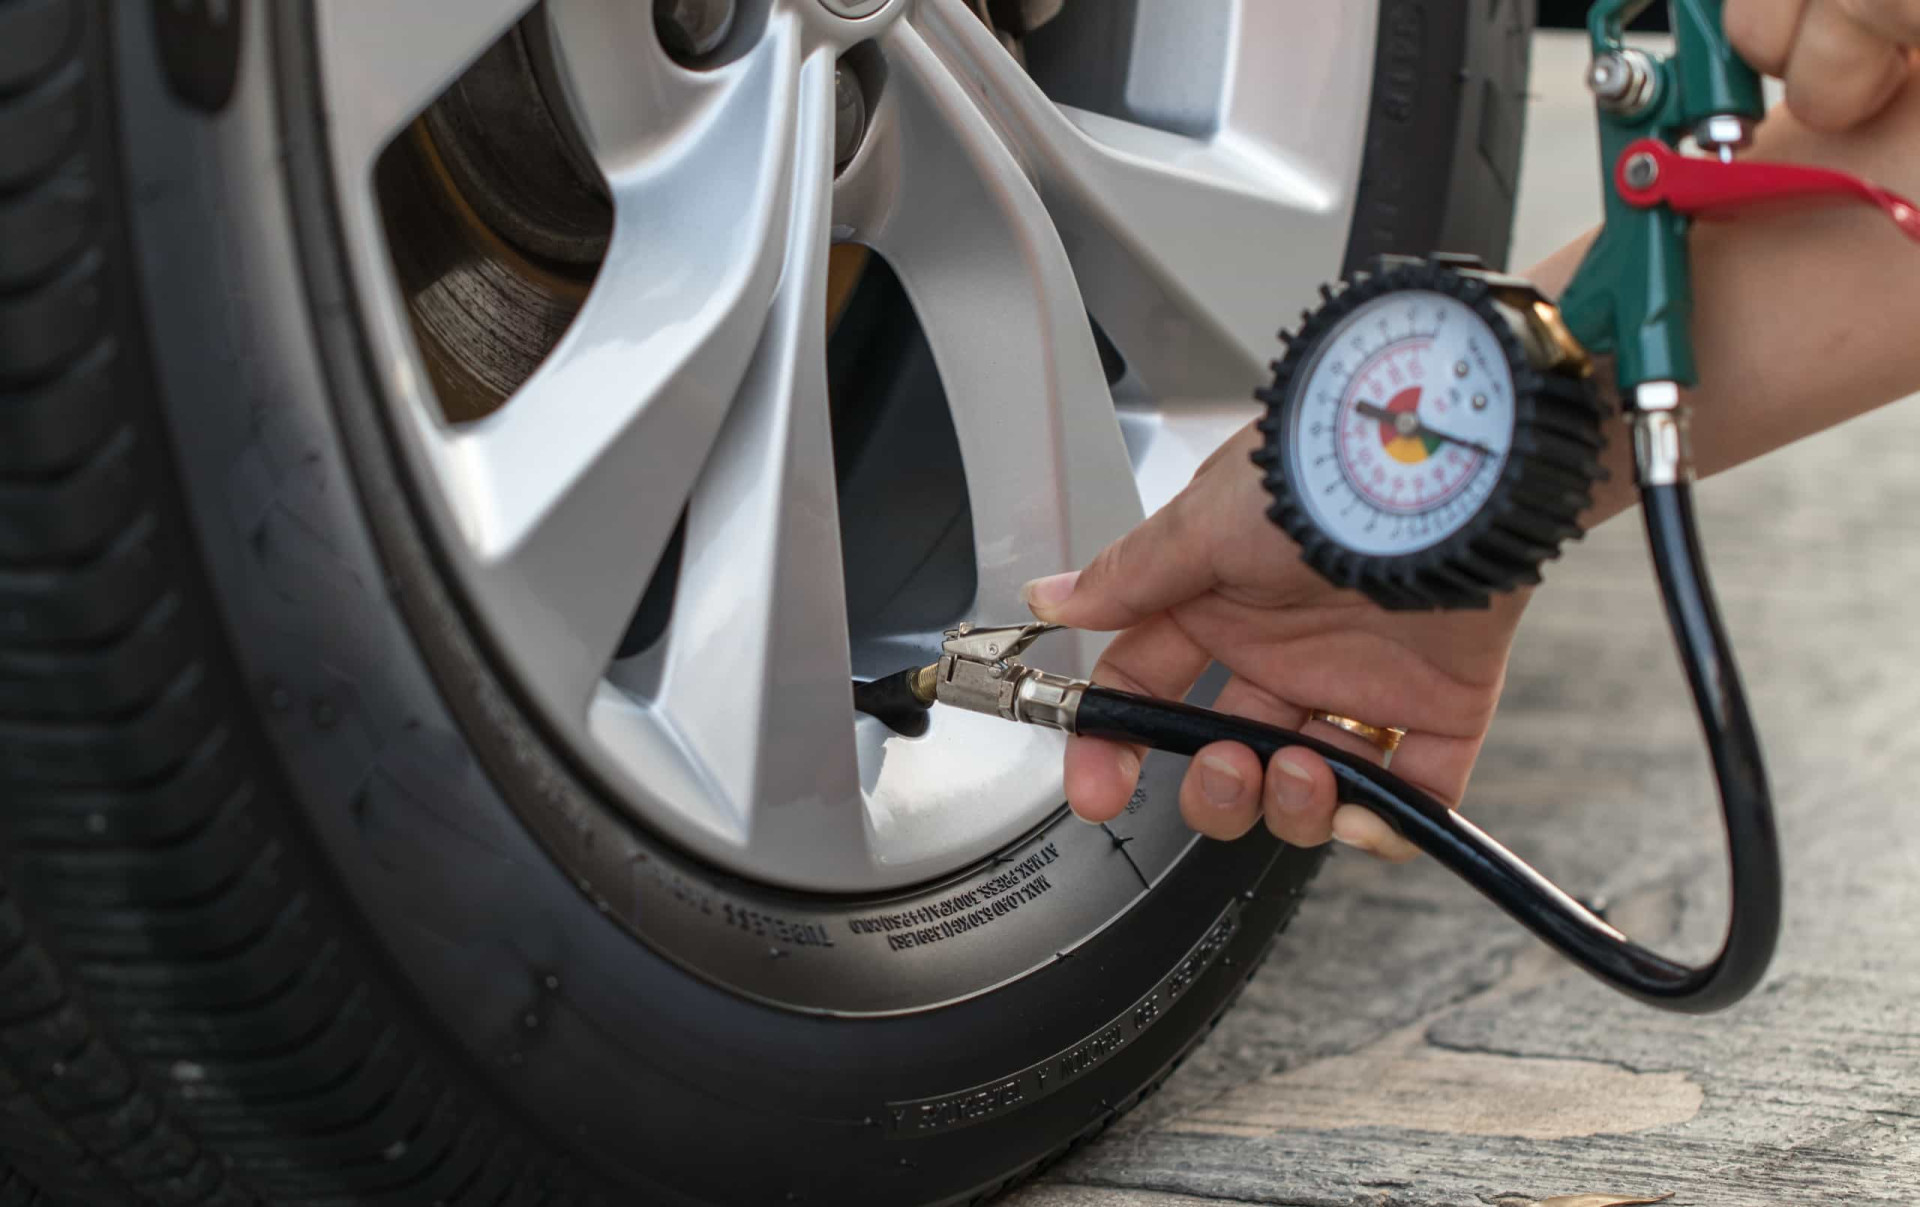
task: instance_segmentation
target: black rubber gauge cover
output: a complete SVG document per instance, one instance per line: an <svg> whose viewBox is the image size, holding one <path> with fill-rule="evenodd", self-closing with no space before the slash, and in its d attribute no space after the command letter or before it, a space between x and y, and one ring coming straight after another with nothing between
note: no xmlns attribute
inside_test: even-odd
<svg viewBox="0 0 1920 1207"><path fill-rule="evenodd" d="M1279 334L1289 350L1274 366L1275 380L1255 394L1269 409L1259 425L1265 440L1253 457L1274 500L1268 514L1297 544L1305 561L1334 585L1359 590L1387 609L1483 608L1494 593L1539 581L1539 566L1581 533L1577 519L1591 502L1593 485L1605 475L1597 459L1602 448L1601 409L1590 380L1576 373L1540 367L1514 327L1528 318L1496 295L1496 286L1528 287L1512 278L1495 277L1438 257L1430 261L1384 258L1355 274L1337 290L1323 286L1324 305L1303 315L1299 331ZM1515 425L1510 454L1484 504L1469 520L1435 544L1406 554L1384 555L1356 552L1322 529L1299 497L1284 444L1292 428L1291 417L1318 350L1358 308L1381 296L1402 291L1430 291L1457 299L1478 314L1504 351L1513 375Z"/></svg>

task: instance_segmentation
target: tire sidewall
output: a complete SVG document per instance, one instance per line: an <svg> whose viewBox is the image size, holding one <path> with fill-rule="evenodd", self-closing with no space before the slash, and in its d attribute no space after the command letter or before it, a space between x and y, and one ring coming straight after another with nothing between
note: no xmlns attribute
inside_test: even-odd
<svg viewBox="0 0 1920 1207"><path fill-rule="evenodd" d="M214 592L249 691L229 704L235 725L260 726L281 759L290 791L260 807L283 810L310 839L363 928L342 940L363 945L523 1124L612 1184L666 1202L946 1202L987 1190L1110 1120L1189 1049L1243 984L1321 858L1258 835L1234 844L1196 842L1104 929L1067 936L1061 954L1010 982L937 1009L859 1020L804 1013L757 1002L693 974L634 937L632 914L648 902L627 883L641 849L700 879L714 899L755 899L754 888L703 869L623 823L525 716L450 591L395 460L334 223L305 5L251 8L233 99L212 116L170 102L144 10L115 8L115 47L144 309L170 432ZM899 1105L958 1098L1069 1057L1081 1071L972 1121L917 1130L898 1121ZM1140 806L1176 815L1171 775L1160 775ZM1198 967L1188 963L1212 935L1222 936ZM1136 876L1116 846L1112 874ZM1155 1000L1185 967L1178 994Z"/></svg>

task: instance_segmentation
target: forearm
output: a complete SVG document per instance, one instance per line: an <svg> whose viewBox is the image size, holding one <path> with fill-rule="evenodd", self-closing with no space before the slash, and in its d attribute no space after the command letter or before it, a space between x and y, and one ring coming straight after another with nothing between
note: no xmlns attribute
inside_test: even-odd
<svg viewBox="0 0 1920 1207"><path fill-rule="evenodd" d="M1702 477L1732 467L1920 389L1920 249L1900 235L1878 210L1848 207L1751 213L1731 222L1696 222L1691 242L1694 294L1693 329L1701 384L1689 393L1695 462ZM1920 194L1920 85L1912 84L1873 122L1845 135L1815 134L1779 106L1763 125L1751 158L1822 165L1845 170L1909 196ZM1627 433L1615 422L1606 459L1613 478L1597 491L1592 524L1631 506L1636 497ZM1530 275L1551 296L1565 288L1592 238L1588 235L1539 264Z"/></svg>

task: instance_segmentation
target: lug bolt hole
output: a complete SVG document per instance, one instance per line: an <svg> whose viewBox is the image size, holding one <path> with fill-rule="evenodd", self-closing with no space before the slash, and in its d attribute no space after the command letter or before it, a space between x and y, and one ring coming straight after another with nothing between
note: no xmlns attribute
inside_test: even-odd
<svg viewBox="0 0 1920 1207"><path fill-rule="evenodd" d="M835 161L836 171L845 167L856 155L864 139L868 121L868 105L862 80L853 66L844 61L836 68L835 81L836 96Z"/></svg>
<svg viewBox="0 0 1920 1207"><path fill-rule="evenodd" d="M715 55L726 42L735 25L736 0L654 0L653 10L656 33L668 54L684 67L707 67Z"/></svg>

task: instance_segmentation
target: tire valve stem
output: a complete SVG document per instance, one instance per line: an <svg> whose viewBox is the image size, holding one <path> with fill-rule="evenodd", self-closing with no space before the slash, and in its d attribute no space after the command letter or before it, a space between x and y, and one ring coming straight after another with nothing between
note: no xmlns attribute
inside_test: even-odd
<svg viewBox="0 0 1920 1207"><path fill-rule="evenodd" d="M925 736L930 727L929 711L935 701L934 685L937 663L926 667L909 668L872 681L854 681L853 697L856 710L876 718L896 732L909 737Z"/></svg>

